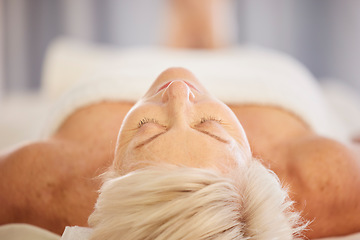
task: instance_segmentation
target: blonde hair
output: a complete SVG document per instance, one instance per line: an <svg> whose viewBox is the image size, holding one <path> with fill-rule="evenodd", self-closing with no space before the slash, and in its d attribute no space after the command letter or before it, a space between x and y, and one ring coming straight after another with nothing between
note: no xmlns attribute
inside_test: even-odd
<svg viewBox="0 0 360 240"><path fill-rule="evenodd" d="M294 239L305 226L299 222L300 215L292 210L292 203L288 198L286 191L282 189L278 179L275 174L264 167L256 160L251 160L246 165L230 170L225 174L212 170L174 166L150 167L135 171L123 176L112 177L104 182L94 211L89 218L89 224L93 229L91 240L129 239L134 240L197 240L264 239Z"/></svg>

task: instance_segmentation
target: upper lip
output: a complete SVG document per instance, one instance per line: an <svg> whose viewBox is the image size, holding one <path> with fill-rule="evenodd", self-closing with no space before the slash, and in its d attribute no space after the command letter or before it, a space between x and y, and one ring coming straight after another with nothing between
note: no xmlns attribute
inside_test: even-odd
<svg viewBox="0 0 360 240"><path fill-rule="evenodd" d="M170 82L167 82L158 89L156 93L157 93L169 86L173 81L168 81ZM191 88L198 92L200 91L194 86L190 83L186 81L182 81Z"/></svg>

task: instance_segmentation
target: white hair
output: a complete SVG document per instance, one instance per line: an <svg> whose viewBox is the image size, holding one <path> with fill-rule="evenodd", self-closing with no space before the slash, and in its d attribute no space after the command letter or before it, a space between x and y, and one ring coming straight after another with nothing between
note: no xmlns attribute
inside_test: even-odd
<svg viewBox="0 0 360 240"><path fill-rule="evenodd" d="M105 181L101 189L94 211L89 218L89 225L94 229L90 240L111 240L115 239L148 240L216 240L255 239L259 240L280 239L295 239L306 225L299 222L300 215L292 209L292 203L289 199L286 191L282 189L279 181L276 175L264 167L261 163L254 159L244 166L230 170L226 174L212 170L174 166L150 167L135 171L123 176L113 177Z"/></svg>

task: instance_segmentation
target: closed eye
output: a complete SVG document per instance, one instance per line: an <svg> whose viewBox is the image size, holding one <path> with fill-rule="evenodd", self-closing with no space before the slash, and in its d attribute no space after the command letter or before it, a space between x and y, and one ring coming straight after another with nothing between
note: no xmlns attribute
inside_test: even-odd
<svg viewBox="0 0 360 240"><path fill-rule="evenodd" d="M153 123L161 125L158 120L154 118L150 118L144 117L138 123L138 128L139 128L148 123ZM212 116L208 116L206 117L202 117L198 123L194 125L196 126L200 124L202 124L209 121L213 121L215 122L222 123L222 120Z"/></svg>
<svg viewBox="0 0 360 240"><path fill-rule="evenodd" d="M149 118L145 117L141 119L138 123L138 128L139 128L148 123L152 123L159 124L158 120L157 120L153 118Z"/></svg>
<svg viewBox="0 0 360 240"><path fill-rule="evenodd" d="M200 121L196 124L194 129L219 141L223 143L229 144L229 141L218 136L208 131L196 128L196 126L197 126L206 122L211 121L222 123L222 120L210 116L205 118L205 117L200 119ZM136 146L136 148L139 148L145 145L154 140L158 137L166 133L168 131L163 131L163 132L156 134L145 140ZM159 121L153 118L143 118L143 119L139 121L139 128L148 123L154 123L159 124ZM162 127L163 125L160 124ZM167 127L165 126L164 126L165 128Z"/></svg>
<svg viewBox="0 0 360 240"><path fill-rule="evenodd" d="M195 126L209 121L213 121L218 123L222 123L222 120L218 118L212 116L208 116L206 117L202 117L198 123L198 124L195 125Z"/></svg>

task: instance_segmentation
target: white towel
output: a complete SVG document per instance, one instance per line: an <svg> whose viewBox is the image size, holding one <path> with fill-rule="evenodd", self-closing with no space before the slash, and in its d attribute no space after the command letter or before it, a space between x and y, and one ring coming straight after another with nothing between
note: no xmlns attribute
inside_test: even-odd
<svg viewBox="0 0 360 240"><path fill-rule="evenodd" d="M92 232L92 228L74 226L72 227L66 227L64 232L61 238L61 240L88 240Z"/></svg>
<svg viewBox="0 0 360 240"><path fill-rule="evenodd" d="M314 131L321 135L345 142L348 140L349 132L329 106L326 101L319 86L311 74L298 62L289 56L275 51L251 46L241 46L219 50L179 50L164 48L138 48L128 49L106 48L100 46L76 42L66 39L61 39L52 45L47 55L44 73L43 86L44 93L51 97L57 97L67 90L74 87L77 89L62 99L55 109L44 131L45 136L51 135L70 114L80 107L104 100L121 101L121 100L134 101L139 99L159 74L168 67L178 66L185 67L193 72L210 92L226 103L270 105L281 107L296 114L311 126Z"/></svg>
<svg viewBox="0 0 360 240"><path fill-rule="evenodd" d="M0 239L3 240L59 240L60 236L49 231L35 226L34 225L26 224L14 223L12 224L8 224L0 226Z"/></svg>

